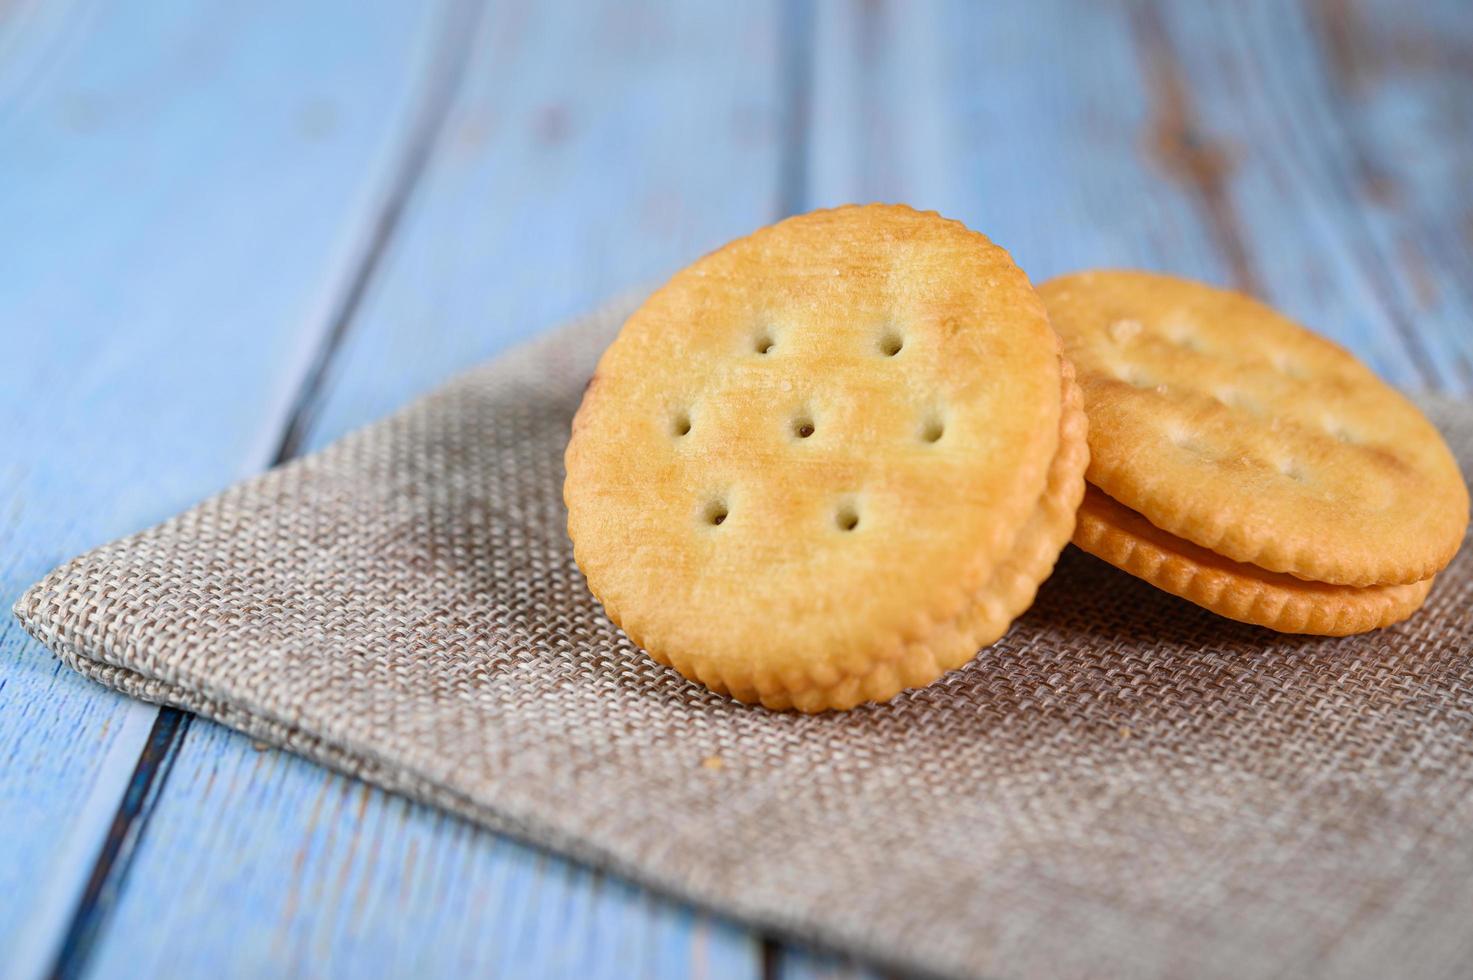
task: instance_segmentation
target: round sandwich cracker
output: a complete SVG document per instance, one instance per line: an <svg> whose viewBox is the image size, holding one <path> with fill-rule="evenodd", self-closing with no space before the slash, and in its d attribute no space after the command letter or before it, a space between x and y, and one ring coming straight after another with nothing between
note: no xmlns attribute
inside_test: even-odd
<svg viewBox="0 0 1473 980"><path fill-rule="evenodd" d="M1322 583L1356 586L1422 583L1445 566L1460 545L1468 518L1468 495L1456 463L1438 433L1414 406L1344 350L1251 298L1190 281L1143 272L1101 271L1062 276L1039 287L1052 321L1079 375L1091 432L1089 482L1160 529L1237 562Z"/></svg>
<svg viewBox="0 0 1473 980"><path fill-rule="evenodd" d="M602 358L573 424L564 494L576 559L611 618L651 655L718 691L779 706L848 707L851 696L815 700L805 692L837 689L901 655L962 615L1018 541L1019 529L1037 508L1059 441L1062 384L1057 344L1040 300L1004 251L958 223L902 207L871 205L800 215L730 244L680 272L633 314Z"/></svg>
<svg viewBox="0 0 1473 980"><path fill-rule="evenodd" d="M1075 543L1086 551L1163 590L1227 618L1284 632L1337 636L1359 633L1387 626L1407 618L1422 605L1432 585L1432 579L1414 583L1359 587L1313 582L1233 561L1165 532L1095 487L1088 487L1079 510Z"/></svg>

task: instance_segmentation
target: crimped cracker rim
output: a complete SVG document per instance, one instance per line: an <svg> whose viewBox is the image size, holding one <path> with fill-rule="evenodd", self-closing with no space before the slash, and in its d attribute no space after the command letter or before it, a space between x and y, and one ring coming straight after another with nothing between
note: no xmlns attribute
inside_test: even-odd
<svg viewBox="0 0 1473 980"><path fill-rule="evenodd" d="M1091 483L1080 506L1073 542L1084 550L1154 586L1227 618L1288 633L1342 636L1384 627L1405 619L1421 607L1435 579L1412 583L1359 587L1307 581L1294 576L1268 571L1217 554L1154 526L1144 517Z"/></svg>
<svg viewBox="0 0 1473 980"><path fill-rule="evenodd" d="M865 702L885 702L905 690L927 686L945 673L967 664L982 649L996 641L1032 603L1040 585L1047 579L1074 530L1076 511L1085 492L1084 473L1088 462L1087 421L1072 365L1061 356L1061 410L1059 447L1049 467L1047 485L1032 515L1022 527L1012 553L995 567L992 577L970 605L949 623L938 624L932 634L907 643L897 657L875 661L866 672L841 675L825 684L793 690L783 686L760 688L752 677L702 672L693 658L650 650L637 634L624 630L653 659L720 693L776 710L797 710L807 713L848 709ZM607 610L612 620L623 629L613 610Z"/></svg>

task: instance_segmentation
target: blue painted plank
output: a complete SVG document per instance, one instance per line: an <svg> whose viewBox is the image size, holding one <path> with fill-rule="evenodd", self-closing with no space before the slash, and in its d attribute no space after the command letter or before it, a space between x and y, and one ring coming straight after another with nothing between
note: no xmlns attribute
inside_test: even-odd
<svg viewBox="0 0 1473 980"><path fill-rule="evenodd" d="M398 406L456 371L629 285L668 273L697 254L776 216L783 148L776 8L673 2L585 4L576 17L542 3L490 5L476 39L473 67L428 169L332 367L306 443L313 448ZM669 901L272 752L256 754L244 739L197 721L179 750L94 961L96 972L221 969L238 974L324 972L335 975L755 976L760 969L761 942L746 931Z"/></svg>
<svg viewBox="0 0 1473 980"><path fill-rule="evenodd" d="M1470 294L1456 295L1467 269L1419 267L1416 242L1435 227L1395 213L1390 201L1405 166L1381 166L1397 155L1390 144L1384 149L1350 138L1350 105L1342 100L1306 8L1279 12L1260 2L1183 18L1173 8L1164 8L1160 45L1200 96L1196 103L1201 128L1225 147L1232 199L1263 274L1265 292L1292 315L1352 348L1392 381L1406 387L1468 388L1470 335L1466 328ZM1470 155L1451 127L1429 145L1428 156ZM1426 289L1446 290L1440 311L1416 296L1418 278ZM1465 19L1464 28L1443 38L1452 45L1473 40L1473 26ZM1456 192L1445 186L1440 212L1456 213Z"/></svg>
<svg viewBox="0 0 1473 980"><path fill-rule="evenodd" d="M172 768L163 799L156 806L116 918L104 925L104 935L90 971L97 975L264 976L285 975L390 976L747 977L753 976L752 944L744 935L629 885L521 846L428 807L413 804L274 749L255 748L244 736L196 720Z"/></svg>
<svg viewBox="0 0 1473 980"><path fill-rule="evenodd" d="M23 588L68 556L156 521L269 462L281 429L388 190L428 63L438 9L386 3L321 4L304 13L289 3L242 5L222 2L28 4L8 8L0 23L0 369L0 595L7 609ZM155 709L110 695L64 669L6 615L0 620L0 946L6 953L0 972L31 976L52 959L153 720ZM350 20L358 28L328 48L314 43Z"/></svg>
<svg viewBox="0 0 1473 980"><path fill-rule="evenodd" d="M1166 43L1191 57L1176 56L1182 71L1197 92L1201 123L1229 147L1233 195L1271 289L1290 311L1330 334L1376 351L1382 341L1406 353L1409 368L1387 364L1391 379L1405 385L1473 391L1473 332L1467 325L1473 301L1473 232L1465 187L1473 166L1473 142L1467 137L1473 97L1464 59L1473 39L1473 19L1466 3L1405 4L1333 2L1293 7L1256 0L1206 11L1163 6Z"/></svg>
<svg viewBox="0 0 1473 980"><path fill-rule="evenodd" d="M812 142L813 205L831 205L847 200L900 200L962 220L1006 247L1035 281L1090 265L1135 263L1171 267L1186 275L1225 281L1232 272L1200 231L1192 200L1153 169L1140 153L1150 124L1148 87L1141 70L1124 6L1043 0L1017 5L865 3L843 8L821 5Z"/></svg>
<svg viewBox="0 0 1473 980"><path fill-rule="evenodd" d="M468 88L392 255L386 281L377 284L370 307L333 366L330 398L318 413L309 444L319 448L367 420L380 417L456 372L629 287L662 279L700 254L779 217L785 109L778 83L779 17L772 2L729 11L716 2L692 5L663 0L634 5L600 1L570 18L528 2L495 5Z"/></svg>
<svg viewBox="0 0 1473 980"><path fill-rule="evenodd" d="M1468 344L1466 270L1449 266L1429 272L1444 308L1431 320L1405 303L1406 286L1385 269L1394 235L1369 217L1364 194L1347 195L1336 183L1351 150L1326 116L1325 62L1297 8L1282 3L1109 5L1043 0L1017 6L866 4L821 35L843 37L839 45L820 46L812 140L816 203L856 198L903 199L963 219L1006 246L1035 280L1090 266L1140 265L1250 289L1351 348L1396 384L1456 387ZM1422 177L1423 213L1452 212L1464 222L1447 165L1437 178ZM1466 163L1469 152L1453 124L1419 136L1438 145L1431 156ZM1445 86L1424 86L1403 97L1424 99L1423 114L1444 112ZM826 102L829 91L861 93L847 102ZM913 98L915 78L922 78L930 100ZM1360 136L1368 145L1381 137L1367 123ZM1407 211L1402 224L1417 227L1418 214Z"/></svg>
<svg viewBox="0 0 1473 980"><path fill-rule="evenodd" d="M1473 139L1468 138L1469 120L1473 120L1473 86L1469 79L1469 52L1473 50L1473 16L1464 0L1431 0L1418 6L1417 17L1407 17L1404 5L1394 0L1365 0L1357 4L1321 4L1314 26L1343 122L1368 188L1372 216L1385 230L1390 268L1409 296L1408 313L1426 334L1459 344L1454 390L1473 395L1473 328L1469 324L1469 309L1473 307L1473 207L1467 190L1473 174Z"/></svg>

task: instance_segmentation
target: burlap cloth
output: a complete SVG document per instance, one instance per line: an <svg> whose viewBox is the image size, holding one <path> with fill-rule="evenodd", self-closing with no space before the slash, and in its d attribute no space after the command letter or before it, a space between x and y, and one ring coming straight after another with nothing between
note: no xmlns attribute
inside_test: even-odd
<svg viewBox="0 0 1473 980"><path fill-rule="evenodd" d="M167 523L69 562L27 593L16 609L28 629L81 673L137 697L183 707L362 778L768 928L922 971L1014 977L1466 976L1473 967L1473 559L1467 547L1412 622L1356 639L1288 638L1214 617L1070 549L1031 612L966 668L888 705L810 718L745 707L710 694L647 659L604 619L572 560L560 497L562 448L586 379L627 308L619 303L461 377L425 399L315 455L246 482ZM1467 468L1473 464L1473 410L1447 401L1428 404Z"/></svg>

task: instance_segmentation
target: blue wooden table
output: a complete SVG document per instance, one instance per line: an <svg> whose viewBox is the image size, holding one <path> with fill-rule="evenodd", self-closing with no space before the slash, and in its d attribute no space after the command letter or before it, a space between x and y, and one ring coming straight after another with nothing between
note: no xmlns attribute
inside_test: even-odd
<svg viewBox="0 0 1473 980"><path fill-rule="evenodd" d="M773 3L289 0L10 0L0 4L0 592L7 607L25 586L71 555L160 520L244 476L323 445L509 344L785 214L849 200L902 200L962 219L1005 245L1035 280L1090 265L1144 265L1250 289L1353 349L1390 380L1408 387L1473 392L1473 12L1466 0L1260 2ZM297 975L757 976L864 975L865 967L794 947L333 774L201 720L124 699L73 676L6 617L0 628L0 972L12 975Z"/></svg>

